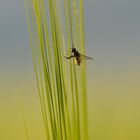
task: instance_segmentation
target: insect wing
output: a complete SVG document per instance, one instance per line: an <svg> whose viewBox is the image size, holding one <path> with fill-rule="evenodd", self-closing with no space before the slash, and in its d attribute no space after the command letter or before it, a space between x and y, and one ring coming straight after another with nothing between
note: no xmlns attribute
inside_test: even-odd
<svg viewBox="0 0 140 140"><path fill-rule="evenodd" d="M80 54L81 60L93 60L93 58L91 57L86 56L82 54Z"/></svg>

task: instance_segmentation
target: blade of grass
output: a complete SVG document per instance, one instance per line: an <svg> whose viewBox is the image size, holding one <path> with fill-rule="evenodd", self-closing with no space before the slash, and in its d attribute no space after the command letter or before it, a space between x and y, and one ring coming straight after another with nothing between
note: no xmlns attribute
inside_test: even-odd
<svg viewBox="0 0 140 140"><path fill-rule="evenodd" d="M22 119L24 127L26 140L29 140L29 134L27 124L25 117L25 114L23 110L23 102L21 97L21 93L20 93L19 89L17 89L18 99L19 109Z"/></svg>
<svg viewBox="0 0 140 140"><path fill-rule="evenodd" d="M63 37L59 14L58 13L58 8L56 0L48 0L49 9L48 10L50 16L46 18L45 7L44 0L29 0L31 9L27 13L27 17L31 18L28 14L30 12L32 19L27 21L29 25L29 35L32 52L34 69L36 77L37 84L42 113L43 118L46 132L47 139L54 140L81 140L79 139L87 140L87 129L86 94L86 81L85 68L86 67L82 66L80 72L75 69L77 69L72 61L70 61L69 70L69 78L65 76L65 72L67 69L64 64L63 60L63 56L62 52L64 52ZM83 7L81 1L79 1L80 11L80 16L76 15L77 7L71 6L70 0L64 0L65 18L67 44L69 53L70 55L70 50L72 44L72 47L77 47L79 42L80 49L84 51L84 36L82 11ZM48 30L49 26L48 26L46 21L50 21L50 31ZM71 101L68 101L67 97L71 97ZM80 22L80 27L75 26ZM75 2L75 0L73 0L72 2L73 6ZM78 82L80 76L82 80ZM82 90L78 90L80 86ZM72 31L74 27L74 32ZM78 37L79 33L81 35ZM66 80L69 79L69 82Z"/></svg>
<svg viewBox="0 0 140 140"><path fill-rule="evenodd" d="M88 139L88 126L87 119L88 121L87 112L87 99L86 92L87 94L86 89L86 68L87 67L83 66L81 72L81 76L82 84L81 82L82 92L82 111L83 109L82 114L82 120L83 118L82 123L83 127L82 128L83 140ZM84 29L84 23L83 8L83 0L80 0L79 2L80 20L80 39L81 45L80 43L82 53L85 53L85 44Z"/></svg>

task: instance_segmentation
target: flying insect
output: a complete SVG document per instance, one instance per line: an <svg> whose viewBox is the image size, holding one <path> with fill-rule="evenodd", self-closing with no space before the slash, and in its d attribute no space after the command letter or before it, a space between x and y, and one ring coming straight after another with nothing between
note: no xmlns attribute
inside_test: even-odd
<svg viewBox="0 0 140 140"><path fill-rule="evenodd" d="M85 60L93 60L93 58L91 57L86 56L80 53L79 52L76 48L72 48L71 51L71 55L67 57L64 58L69 59L74 58L77 64L79 65Z"/></svg>

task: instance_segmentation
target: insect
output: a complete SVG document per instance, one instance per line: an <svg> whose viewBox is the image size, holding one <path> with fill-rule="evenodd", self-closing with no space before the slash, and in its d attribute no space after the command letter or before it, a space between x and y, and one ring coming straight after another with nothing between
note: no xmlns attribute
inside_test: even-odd
<svg viewBox="0 0 140 140"><path fill-rule="evenodd" d="M93 58L86 56L78 52L79 51L75 48L72 48L71 51L71 55L67 57L64 58L68 59L75 58L76 63L79 65L82 63L80 62L83 62L85 60L92 60Z"/></svg>

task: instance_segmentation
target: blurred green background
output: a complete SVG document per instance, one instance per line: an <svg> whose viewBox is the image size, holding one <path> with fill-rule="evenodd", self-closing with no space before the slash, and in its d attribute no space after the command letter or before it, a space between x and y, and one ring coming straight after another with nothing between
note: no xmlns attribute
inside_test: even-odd
<svg viewBox="0 0 140 140"><path fill-rule="evenodd" d="M87 75L88 93L87 91L88 100L89 132L90 140L140 140L140 93L140 35L140 7L139 9L140 1L136 0L120 0L116 1L112 0L86 0L84 3L84 10L86 47L87 55L94 57L94 62L87 62ZM24 140L25 136L24 127L19 106L19 96L16 91L19 90L21 94L24 113L27 121L29 134L30 134L30 139L39 140L44 140L44 133L42 120L40 110L39 101L36 92L37 92L36 87L31 56L31 52L28 41L28 34L26 24L24 9L24 4L22 0L1 0L0 3L0 140Z"/></svg>

